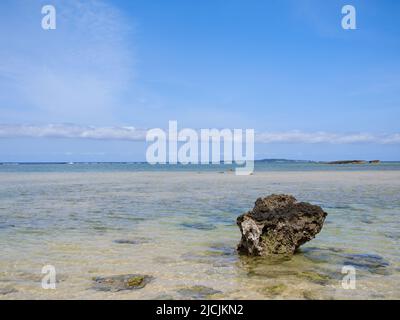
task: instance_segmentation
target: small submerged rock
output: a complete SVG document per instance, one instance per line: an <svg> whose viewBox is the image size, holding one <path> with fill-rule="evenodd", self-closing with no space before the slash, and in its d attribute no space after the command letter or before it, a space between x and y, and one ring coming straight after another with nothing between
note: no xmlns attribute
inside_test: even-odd
<svg viewBox="0 0 400 320"><path fill-rule="evenodd" d="M0 223L0 229L4 229L17 227L13 224L1 223Z"/></svg>
<svg viewBox="0 0 400 320"><path fill-rule="evenodd" d="M148 243L149 241L149 239L145 238L137 238L135 239L117 239L113 241L114 243L119 244L129 244L134 245Z"/></svg>
<svg viewBox="0 0 400 320"><path fill-rule="evenodd" d="M400 240L400 232L385 232L383 235L387 238L393 240L398 240L396 241Z"/></svg>
<svg viewBox="0 0 400 320"><path fill-rule="evenodd" d="M209 248L205 253L211 256L233 256L235 255L235 251L233 247L230 246L223 243L214 243L210 245Z"/></svg>
<svg viewBox="0 0 400 320"><path fill-rule="evenodd" d="M363 223L366 224L373 224L374 222L371 218L363 217L359 220Z"/></svg>
<svg viewBox="0 0 400 320"><path fill-rule="evenodd" d="M182 227L195 229L200 230L212 230L216 229L216 226L212 224L209 224L197 222L189 223L190 222L185 222L180 224Z"/></svg>
<svg viewBox="0 0 400 320"><path fill-rule="evenodd" d="M195 285L195 286L179 289L177 292L186 298L197 299L204 299L216 294L222 293L221 291L208 287L201 285Z"/></svg>
<svg viewBox="0 0 400 320"><path fill-rule="evenodd" d="M18 292L19 291L12 287L3 287L5 288L0 288L0 295L5 295Z"/></svg>
<svg viewBox="0 0 400 320"><path fill-rule="evenodd" d="M314 238L321 230L327 214L321 207L303 202L298 202L292 195L276 195L274 194L267 197L257 199L253 210L246 213L237 218L237 225L239 226L242 237L237 249L240 253L252 256L266 256L278 254L291 256L301 245Z"/></svg>
<svg viewBox="0 0 400 320"><path fill-rule="evenodd" d="M92 279L95 283L92 288L93 289L99 291L107 291L116 292L126 290L133 290L140 289L146 286L150 282L155 278L147 275L133 274L128 274L126 275L121 275L106 277L96 277Z"/></svg>

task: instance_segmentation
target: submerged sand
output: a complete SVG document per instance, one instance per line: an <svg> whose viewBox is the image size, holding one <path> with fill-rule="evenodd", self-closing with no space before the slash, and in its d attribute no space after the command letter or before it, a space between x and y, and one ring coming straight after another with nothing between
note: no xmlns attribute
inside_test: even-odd
<svg viewBox="0 0 400 320"><path fill-rule="evenodd" d="M400 271L400 171L368 171L362 172L312 171L306 172L256 172L253 176L241 177L229 172L135 172L61 173L0 173L0 299L193 299L204 298L227 299L279 299L283 298L306 299L400 299ZM239 257L234 249L241 236L235 222L236 216L253 207L255 199L273 193L288 193L300 200L318 204L329 214L322 232L289 261L277 261ZM93 278L126 274L144 274L154 279L141 289L114 292L95 290ZM50 264L56 268L58 282L55 290L41 289L42 267ZM342 267L351 264L356 268L356 290L345 290L342 286Z"/></svg>

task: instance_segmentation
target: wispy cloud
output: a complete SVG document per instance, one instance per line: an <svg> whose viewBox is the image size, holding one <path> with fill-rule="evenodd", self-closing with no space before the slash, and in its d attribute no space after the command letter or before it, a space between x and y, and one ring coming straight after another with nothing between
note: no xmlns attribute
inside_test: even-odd
<svg viewBox="0 0 400 320"><path fill-rule="evenodd" d="M104 0L84 0L69 1L55 0L51 2L57 10L57 30L44 31L41 26L40 2L17 1L10 3L9 12L18 13L18 19L9 15L0 21L0 37L3 41L0 45L0 86L3 90L0 100L0 109L7 122L39 121L56 122L93 123L102 124L115 118L123 96L128 90L134 76L134 62L131 35L133 30L132 23L127 23L122 12Z"/></svg>
<svg viewBox="0 0 400 320"><path fill-rule="evenodd" d="M71 124L50 124L48 125L0 125L0 138L15 138L19 137L40 138L62 138L83 139L116 140L145 141L147 129L136 128L130 126L108 127L83 126ZM353 144L357 143L372 144L400 144L400 133L384 134L362 133L340 133L318 132L287 131L289 132L255 132L255 143L274 143L335 144Z"/></svg>
<svg viewBox="0 0 400 320"><path fill-rule="evenodd" d="M391 144L395 144L400 143L400 133L388 134L358 133L344 133L314 132L288 131L290 132L279 132L275 133L267 132L256 134L256 140L261 143L275 143L279 142L286 143L306 143L310 144L321 143L339 144L362 143Z"/></svg>
<svg viewBox="0 0 400 320"><path fill-rule="evenodd" d="M0 125L0 138L13 138L20 137L43 138L65 138L92 139L115 140L131 140L136 141L145 140L146 134L146 130L142 130L127 126L121 127L104 127L82 126L70 124L51 124L42 126L26 125Z"/></svg>

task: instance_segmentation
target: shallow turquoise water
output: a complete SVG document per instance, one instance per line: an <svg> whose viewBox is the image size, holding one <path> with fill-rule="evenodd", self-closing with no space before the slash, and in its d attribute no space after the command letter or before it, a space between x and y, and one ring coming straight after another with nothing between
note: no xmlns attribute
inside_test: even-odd
<svg viewBox="0 0 400 320"><path fill-rule="evenodd" d="M51 167L44 171L43 165L35 165L35 170L19 167L13 173L1 168L0 179L0 299L50 298L83 299L87 298L100 299L108 298L125 299L159 298L276 299L284 298L307 299L400 298L400 256L398 248L400 243L400 170L370 170L333 170L257 170L253 176L239 177L230 172L210 171L154 172L119 169L84 170L84 165L77 171L70 164L65 171ZM291 193L301 200L321 205L329 214L321 233L289 261L240 258L234 251L241 235L234 221L238 215L252 208L255 199L273 193ZM93 289L93 277L132 274L149 274L155 279L144 288L136 291L100 292ZM48 264L56 266L58 282L56 291L41 289L41 268ZM345 290L342 286L342 268L345 264L356 267L356 290Z"/></svg>

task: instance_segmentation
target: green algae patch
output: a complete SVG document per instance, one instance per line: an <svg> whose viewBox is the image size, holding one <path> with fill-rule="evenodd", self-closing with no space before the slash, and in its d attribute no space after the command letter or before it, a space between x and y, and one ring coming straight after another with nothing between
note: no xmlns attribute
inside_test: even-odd
<svg viewBox="0 0 400 320"><path fill-rule="evenodd" d="M275 285L262 288L260 291L262 293L268 296L277 296L282 295L285 290L287 289L287 286L284 284L279 284Z"/></svg>
<svg viewBox="0 0 400 320"><path fill-rule="evenodd" d="M305 271L298 274L299 277L312 282L323 285L327 284L331 279L331 277L327 275L312 271Z"/></svg>
<svg viewBox="0 0 400 320"><path fill-rule="evenodd" d="M136 287L141 285L145 279L145 277L143 276L135 276L133 277L128 279L127 282L128 286L131 287Z"/></svg>

